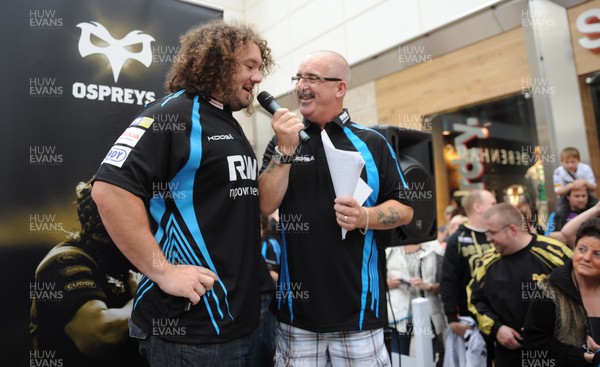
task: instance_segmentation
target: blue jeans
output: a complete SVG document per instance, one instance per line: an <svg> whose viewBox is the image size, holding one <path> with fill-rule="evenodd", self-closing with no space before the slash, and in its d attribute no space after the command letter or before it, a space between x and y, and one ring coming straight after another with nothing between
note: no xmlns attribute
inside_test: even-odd
<svg viewBox="0 0 600 367"><path fill-rule="evenodd" d="M220 344L187 344L171 342L162 339L156 336L149 334L140 328L130 320L129 324L130 332L130 336L138 340L140 353L148 362L150 367L167 367L216 366L228 367L231 366L239 367L252 366L254 361L254 333L244 337Z"/></svg>
<svg viewBox="0 0 600 367"><path fill-rule="evenodd" d="M276 315L270 310L270 306L273 299L273 293L261 293L261 302L260 323L255 335L255 362L254 366L259 367L269 367L274 365L275 344L276 326Z"/></svg>

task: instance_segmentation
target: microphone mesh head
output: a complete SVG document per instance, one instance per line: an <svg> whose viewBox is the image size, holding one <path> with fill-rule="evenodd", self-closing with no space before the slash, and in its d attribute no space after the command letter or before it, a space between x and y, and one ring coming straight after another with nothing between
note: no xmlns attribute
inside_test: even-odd
<svg viewBox="0 0 600 367"><path fill-rule="evenodd" d="M269 105L274 98L273 97L270 93L266 91L263 91L258 94L257 99L261 106L264 108Z"/></svg>

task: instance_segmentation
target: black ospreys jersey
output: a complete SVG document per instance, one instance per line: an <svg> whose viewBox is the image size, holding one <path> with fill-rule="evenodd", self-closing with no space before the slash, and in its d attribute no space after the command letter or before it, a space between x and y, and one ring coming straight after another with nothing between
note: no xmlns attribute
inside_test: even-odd
<svg viewBox="0 0 600 367"><path fill-rule="evenodd" d="M367 330L383 327L387 319L386 311L385 278L382 269L384 258L377 248L373 230L369 230L365 236L357 230L348 232L344 241L341 236L341 227L337 224L334 209L335 194L321 137L321 131L317 125L310 123L306 131L311 138L308 143L299 147L291 166L288 189L279 209L280 221L277 228L281 236L281 253L280 276L276 292L276 306L279 321L304 329L316 332ZM351 122L345 109L335 120L324 127L336 149L360 152L366 164L361 174L362 179L374 190L363 206L371 207L391 199L409 203L399 199L407 197L400 193L408 188L393 150L379 133ZM269 165L276 144L274 140L268 146L263 159L263 171Z"/></svg>
<svg viewBox="0 0 600 367"><path fill-rule="evenodd" d="M143 110L115 143L105 158L94 179L119 186L142 198L146 204L155 237L169 263L199 265L210 269L219 276L213 289L205 294L197 305L185 312L187 299L171 296L162 291L154 282L144 276L137 291L132 320L145 331L167 340L184 343L219 343L247 335L257 326L260 306L259 289L255 283L261 268L259 209L257 179L258 169L255 154L242 129L229 108L213 100L209 100L180 91L153 102Z"/></svg>
<svg viewBox="0 0 600 367"><path fill-rule="evenodd" d="M543 295L538 283L556 268L565 264L572 255L572 250L557 240L535 234L528 245L518 252L505 257L494 251L487 252L481 259L481 264L476 268L467 290L470 311L476 315L480 331L494 338L501 326L505 325L520 333L524 327L526 314L532 300L538 299ZM510 350L496 342L495 365L501 367L509 367L522 365L522 349Z"/></svg>
<svg viewBox="0 0 600 367"><path fill-rule="evenodd" d="M494 249L493 245L487 242L486 233L473 230L463 224L456 231L448 240L443 262L440 284L440 291L445 313L449 322L458 321L458 315L469 316L473 316L468 310L466 288L472 278L475 268L480 264L482 255L486 252Z"/></svg>
<svg viewBox="0 0 600 367"><path fill-rule="evenodd" d="M484 333L495 335L499 327L504 324L518 331L523 327L525 318L530 300L541 295L537 283L543 279L554 269L562 265L572 257L572 250L559 241L540 235L533 235L528 246L513 255L503 256L493 250L483 255L481 264L476 270L468 287L469 297L469 308L478 318L480 330Z"/></svg>

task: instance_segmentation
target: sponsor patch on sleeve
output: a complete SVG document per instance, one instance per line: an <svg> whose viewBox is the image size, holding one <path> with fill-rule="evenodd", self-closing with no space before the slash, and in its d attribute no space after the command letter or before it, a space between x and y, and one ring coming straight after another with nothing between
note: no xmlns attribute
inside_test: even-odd
<svg viewBox="0 0 600 367"><path fill-rule="evenodd" d="M78 280L69 283L65 285L64 289L67 291L72 291L78 289L86 288L90 288L92 289L97 287L95 281L91 280Z"/></svg>
<svg viewBox="0 0 600 367"><path fill-rule="evenodd" d="M60 274L63 276L69 277L79 273L84 273L92 275L93 274L92 270L89 266L79 265L73 265L75 266L70 266L60 270Z"/></svg>
<svg viewBox="0 0 600 367"><path fill-rule="evenodd" d="M147 117L139 117L135 119L134 119L131 125L129 126L141 126L147 128L151 126L154 120L153 118Z"/></svg>
<svg viewBox="0 0 600 367"><path fill-rule="evenodd" d="M146 131L147 130L137 127L128 127L117 140L114 144L122 144L127 145L134 148L139 141Z"/></svg>
<svg viewBox="0 0 600 367"><path fill-rule="evenodd" d="M114 145L109 151L102 162L102 164L110 164L121 168L123 164L131 152L132 148L123 146L118 146Z"/></svg>

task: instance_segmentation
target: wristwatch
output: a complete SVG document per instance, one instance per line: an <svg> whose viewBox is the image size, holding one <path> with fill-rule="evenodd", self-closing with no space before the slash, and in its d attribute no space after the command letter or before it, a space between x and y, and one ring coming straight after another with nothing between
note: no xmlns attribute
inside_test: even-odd
<svg viewBox="0 0 600 367"><path fill-rule="evenodd" d="M275 152L272 156L272 157L274 161L277 165L284 164L292 164L293 160L293 156L291 155L285 155L281 153L278 146L274 146L276 147L274 148Z"/></svg>

